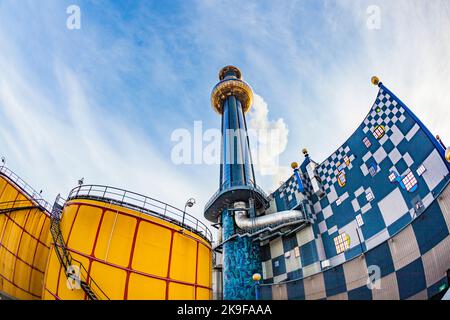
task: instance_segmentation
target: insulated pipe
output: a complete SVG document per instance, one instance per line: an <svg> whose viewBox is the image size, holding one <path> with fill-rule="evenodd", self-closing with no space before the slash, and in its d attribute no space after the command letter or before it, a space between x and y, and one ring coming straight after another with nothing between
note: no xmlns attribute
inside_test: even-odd
<svg viewBox="0 0 450 320"><path fill-rule="evenodd" d="M248 230L267 227L275 225L280 224L291 222L294 220L304 220L304 214L299 210L292 210L282 211L275 213L267 215L257 217L253 218L248 217L245 210L235 210L235 220L236 224L240 229L244 230ZM246 202L237 202L233 204L235 209L246 209Z"/></svg>

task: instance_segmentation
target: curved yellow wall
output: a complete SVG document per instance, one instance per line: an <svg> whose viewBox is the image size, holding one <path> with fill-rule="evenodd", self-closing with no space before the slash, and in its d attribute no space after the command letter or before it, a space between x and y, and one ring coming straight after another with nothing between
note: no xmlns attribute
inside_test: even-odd
<svg viewBox="0 0 450 320"><path fill-rule="evenodd" d="M61 228L63 237L72 258L82 263L86 270L86 279L93 279L109 298L117 300L128 299L212 299L212 254L210 244L198 235L187 231L180 232L181 227L158 218L144 214L122 207L92 200L73 199L67 202L62 213ZM51 250L46 272L44 299L86 299L84 292L80 289L76 290L69 289L65 273L58 260L55 250ZM93 291L103 298L97 287L92 285Z"/></svg>
<svg viewBox="0 0 450 320"><path fill-rule="evenodd" d="M47 214L38 209L28 209L7 213L0 213L0 291L12 297L19 299L41 299L42 295L44 275L49 250L50 236L49 230L50 220ZM33 205L19 188L2 177L0 177L0 209L11 206L7 204L16 201L14 207L24 207Z"/></svg>

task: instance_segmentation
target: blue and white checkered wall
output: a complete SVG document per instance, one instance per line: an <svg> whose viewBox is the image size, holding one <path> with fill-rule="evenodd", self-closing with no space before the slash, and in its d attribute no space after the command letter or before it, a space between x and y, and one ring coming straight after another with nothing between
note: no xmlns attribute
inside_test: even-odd
<svg viewBox="0 0 450 320"><path fill-rule="evenodd" d="M306 196L313 208L311 224L304 229L284 238L277 238L269 242L261 244L263 265L264 282L268 284L302 279L310 275L321 271L321 261L328 260L335 267L350 261L363 253L367 254L380 246L387 246L387 240L397 235L399 231L416 223L423 212L437 205L435 200L449 180L449 170L435 144L423 126L405 105L383 86L381 85L377 98L368 115L350 138L334 153L323 162L317 166L316 173L322 184L324 195L320 197L312 191L305 165L312 160L307 158L301 168L301 178L306 190L302 195L294 174L283 186L272 194L276 208L270 211L279 211L298 208L300 200ZM350 248L343 253L337 254L334 238L344 231L350 238ZM430 226L431 232L446 225L441 211L436 209L434 220L435 226ZM418 186L408 191L400 180L408 174L416 179ZM346 184L342 187L337 181L340 170L345 173ZM374 131L381 125L386 133L380 138L375 136ZM394 180L389 176L393 174L401 178ZM421 240L415 234L419 245Z"/></svg>

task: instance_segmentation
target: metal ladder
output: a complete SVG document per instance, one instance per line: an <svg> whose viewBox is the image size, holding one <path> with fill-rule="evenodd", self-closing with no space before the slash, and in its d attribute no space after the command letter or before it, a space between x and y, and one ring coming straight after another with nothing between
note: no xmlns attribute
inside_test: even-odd
<svg viewBox="0 0 450 320"><path fill-rule="evenodd" d="M52 208L50 216L51 220L51 224L50 229L54 243L54 246L58 259L65 270L67 278L71 279L78 280L82 289L86 295L90 300L100 300L99 296L94 292L89 284L85 280L81 279L81 269L87 272L84 266L78 261L72 258L71 254L67 249L63 238L61 229L60 224L62 212L64 206L65 200L59 195L58 195ZM78 278L74 273L69 271L74 263L75 261L80 268L80 274ZM106 294L98 286L91 277L90 282L93 283L100 290L105 298L109 300Z"/></svg>

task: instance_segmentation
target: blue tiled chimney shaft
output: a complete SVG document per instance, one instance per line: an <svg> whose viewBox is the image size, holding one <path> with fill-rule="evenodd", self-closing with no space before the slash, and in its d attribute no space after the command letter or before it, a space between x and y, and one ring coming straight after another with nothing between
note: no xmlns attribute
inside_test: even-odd
<svg viewBox="0 0 450 320"><path fill-rule="evenodd" d="M245 202L248 208L252 190L256 186L249 144L245 114L251 107L253 96L250 86L243 81L240 70L235 67L229 66L222 69L219 76L220 81L212 91L212 103L214 110L222 115L222 142L220 174L219 196L214 203L221 203L216 212L222 225L223 253L223 297L227 300L254 300L256 296L256 284L252 278L253 274L262 272L259 249L259 244L248 237L236 237L238 227L235 225L233 206L237 201Z"/></svg>

